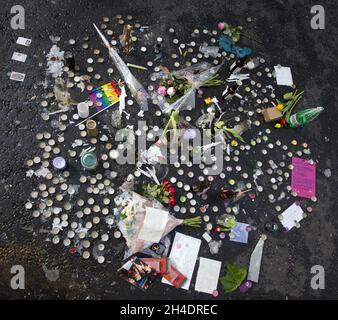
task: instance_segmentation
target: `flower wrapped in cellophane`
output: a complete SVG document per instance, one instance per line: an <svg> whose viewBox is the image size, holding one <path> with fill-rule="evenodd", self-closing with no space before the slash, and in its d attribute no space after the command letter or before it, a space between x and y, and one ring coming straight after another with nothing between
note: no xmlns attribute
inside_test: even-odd
<svg viewBox="0 0 338 320"><path fill-rule="evenodd" d="M201 87L222 85L224 82L220 80L217 73L221 66L213 66L209 63L203 62L190 67L188 67L178 71L172 72L165 68L160 72L153 74L156 79L160 80L160 84L153 96L153 100L157 101L158 105L163 112L168 113L174 110L178 111L196 107L195 106L195 100L196 90Z"/></svg>
<svg viewBox="0 0 338 320"><path fill-rule="evenodd" d="M141 84L132 74L128 67L113 47L109 47L109 54L128 87L132 95L142 110L147 111L148 109L148 97L149 97L147 92Z"/></svg>
<svg viewBox="0 0 338 320"><path fill-rule="evenodd" d="M124 237L125 238L128 249L125 255L125 259L138 252L141 252L145 249L150 247L153 243L157 243L175 228L180 225L185 225L193 227L199 227L201 223L201 217L199 216L194 218L182 220L170 215L168 210L166 210L160 202L156 200L150 200L132 191L125 191L115 197L115 204L120 214L120 219L118 226Z"/></svg>

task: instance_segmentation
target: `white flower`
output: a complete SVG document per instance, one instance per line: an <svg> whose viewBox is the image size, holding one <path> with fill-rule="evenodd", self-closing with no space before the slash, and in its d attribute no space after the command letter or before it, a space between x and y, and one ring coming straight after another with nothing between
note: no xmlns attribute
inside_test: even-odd
<svg viewBox="0 0 338 320"><path fill-rule="evenodd" d="M167 93L171 98L174 94L175 96L176 90L173 88L175 87L170 87L167 89Z"/></svg>

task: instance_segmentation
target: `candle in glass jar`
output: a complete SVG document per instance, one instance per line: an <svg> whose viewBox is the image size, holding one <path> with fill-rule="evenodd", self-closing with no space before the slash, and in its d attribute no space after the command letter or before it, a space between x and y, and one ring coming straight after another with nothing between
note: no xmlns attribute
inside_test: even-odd
<svg viewBox="0 0 338 320"><path fill-rule="evenodd" d="M78 111L79 117L84 119L88 117L89 117L89 106L86 102L82 102L77 105L77 109Z"/></svg>

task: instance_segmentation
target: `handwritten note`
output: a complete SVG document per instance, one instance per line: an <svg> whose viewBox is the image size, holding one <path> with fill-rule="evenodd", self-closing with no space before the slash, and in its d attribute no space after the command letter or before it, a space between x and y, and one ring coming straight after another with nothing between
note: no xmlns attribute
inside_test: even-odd
<svg viewBox="0 0 338 320"><path fill-rule="evenodd" d="M295 203L292 205L282 213L282 217L283 217L281 222L284 227L287 230L291 230L294 226L295 228L296 224L300 222L303 218L303 211L301 207L296 203Z"/></svg>
<svg viewBox="0 0 338 320"><path fill-rule="evenodd" d="M293 168L292 173L291 184L292 192L296 192L298 196L306 198L311 198L315 196L316 190L316 164L314 163L312 164L308 161L297 157L293 157L292 162Z"/></svg>
<svg viewBox="0 0 338 320"><path fill-rule="evenodd" d="M231 233L235 236L229 240L235 242L236 242L248 244L248 230L249 224L241 223L239 222L232 228Z"/></svg>
<svg viewBox="0 0 338 320"><path fill-rule="evenodd" d="M173 266L179 271L187 278L181 288L188 290L190 285L197 258L201 243L200 239L195 238L176 232L171 251L169 258ZM172 284L163 278L161 283L165 283L170 285Z"/></svg>

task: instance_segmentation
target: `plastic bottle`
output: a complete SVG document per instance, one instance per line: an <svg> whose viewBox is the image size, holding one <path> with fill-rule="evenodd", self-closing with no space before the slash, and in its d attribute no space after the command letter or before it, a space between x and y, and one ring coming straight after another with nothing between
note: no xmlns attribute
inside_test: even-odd
<svg viewBox="0 0 338 320"><path fill-rule="evenodd" d="M288 125L292 128L303 126L307 124L312 121L319 116L319 114L325 109L322 107L316 107L318 108L314 108L306 109L290 116L287 120Z"/></svg>

